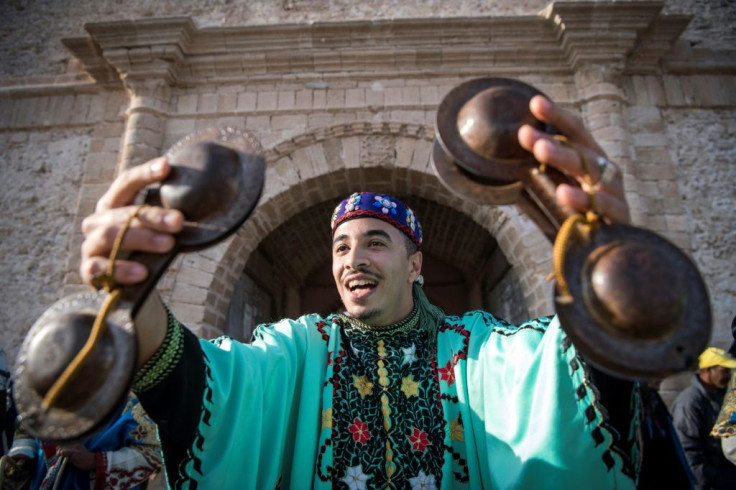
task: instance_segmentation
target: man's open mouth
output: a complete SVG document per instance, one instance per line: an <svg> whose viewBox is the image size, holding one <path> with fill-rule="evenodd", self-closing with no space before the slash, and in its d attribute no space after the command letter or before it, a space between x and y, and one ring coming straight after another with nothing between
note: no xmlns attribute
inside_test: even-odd
<svg viewBox="0 0 736 490"><path fill-rule="evenodd" d="M348 289L352 292L369 290L375 288L377 285L376 281L361 279L359 280L351 280L347 282Z"/></svg>

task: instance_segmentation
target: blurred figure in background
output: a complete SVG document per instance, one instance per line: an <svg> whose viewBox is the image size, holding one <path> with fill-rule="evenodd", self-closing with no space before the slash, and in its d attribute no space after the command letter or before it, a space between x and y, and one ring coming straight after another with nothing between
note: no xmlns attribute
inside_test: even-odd
<svg viewBox="0 0 736 490"><path fill-rule="evenodd" d="M9 449L12 442L12 432L14 424L8 421L10 414L10 404L11 399L9 395L10 385L10 374L6 355L3 349L0 347L0 430L0 456L5 455Z"/></svg>
<svg viewBox="0 0 736 490"><path fill-rule="evenodd" d="M736 465L736 372L732 372L732 376L716 424L710 434L721 439L721 447L725 457L733 464ZM736 315L731 322L731 330L734 340L728 352L731 356L736 357Z"/></svg>
<svg viewBox="0 0 736 490"><path fill-rule="evenodd" d="M643 455L637 486L637 490L643 490L665 488L669 490L691 490L695 484L695 478L691 470L673 425L672 418L664 401L659 394L661 380L654 380L646 383L642 382L640 387L641 405L642 409L640 414L641 436L644 441L642 445L649 454ZM662 472L662 468L669 468L667 472Z"/></svg>
<svg viewBox="0 0 736 490"><path fill-rule="evenodd" d="M56 488L81 490L98 489L131 489L146 488L150 476L161 469L162 459L155 426L136 399L131 395L124 410L118 418L104 429L82 443L62 446L57 446L37 440L19 430L3 465L2 488L52 489Z"/></svg>
<svg viewBox="0 0 736 490"><path fill-rule="evenodd" d="M699 358L699 369L692 379L691 385L680 393L675 400L672 407L673 422L691 468L696 478L696 489L736 489L736 467L727 460L722 451L720 439L711 435L722 406L731 375L731 370L736 367L736 359L724 350L714 347L708 347Z"/></svg>

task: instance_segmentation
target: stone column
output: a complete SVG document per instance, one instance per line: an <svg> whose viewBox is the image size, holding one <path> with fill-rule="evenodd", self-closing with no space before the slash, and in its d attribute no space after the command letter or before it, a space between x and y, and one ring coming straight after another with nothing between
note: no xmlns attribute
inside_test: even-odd
<svg viewBox="0 0 736 490"><path fill-rule="evenodd" d="M637 198L637 171L634 164L635 159L627 126L627 118L626 113L629 103L621 84L623 69L622 63L596 63L588 62L579 65L575 71L574 78L578 96L577 99L582 117L586 125L611 160L615 162L624 173L624 182L634 222L640 222L643 216L640 202Z"/></svg>
<svg viewBox="0 0 736 490"><path fill-rule="evenodd" d="M188 18L178 18L158 19L154 18L132 22L112 22L91 24L84 26L91 38L85 44L80 41L68 42L71 46L93 44L95 49L86 49L93 53L86 64L97 68L94 73L109 77L112 72L117 73L130 97L129 107L125 113L126 126L124 131L118 170L122 170L146 161L161 154L167 119L171 109L171 88L177 84L179 73L194 27L193 21Z"/></svg>
<svg viewBox="0 0 736 490"><path fill-rule="evenodd" d="M627 113L629 102L622 88L622 78L638 42L643 38L649 39L666 24L661 18L662 2L648 2L633 1L629 2L554 2L542 13L551 23L556 33L560 49L564 52L573 75L581 114L586 124L610 158L622 168L633 219L635 223L646 225L641 201L638 197L636 174L631 136L627 129ZM656 49L651 48L639 53L637 59L651 55Z"/></svg>
<svg viewBox="0 0 736 490"><path fill-rule="evenodd" d="M167 81L160 79L142 79L138 80L126 80L125 85L130 97L130 105L125 113L126 123L121 150L119 170L123 170L139 164L161 155L164 150L162 147L170 105L171 89Z"/></svg>

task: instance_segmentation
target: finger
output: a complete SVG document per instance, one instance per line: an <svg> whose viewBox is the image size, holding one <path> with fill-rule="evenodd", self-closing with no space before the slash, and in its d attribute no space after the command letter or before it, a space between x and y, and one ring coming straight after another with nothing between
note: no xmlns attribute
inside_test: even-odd
<svg viewBox="0 0 736 490"><path fill-rule="evenodd" d="M164 253L170 251L175 244L175 240L174 236L164 233L160 233L149 229L129 227L126 231L120 246L120 250L145 252L154 253ZM89 233L82 245L82 255L85 257L100 256L106 256L111 252L120 231L118 227L105 227L103 228L98 228Z"/></svg>
<svg viewBox="0 0 736 490"><path fill-rule="evenodd" d="M118 284L125 285L130 285L140 283L148 277L148 270L140 263L122 260L117 260L114 267L113 276L114 281ZM106 274L109 263L109 259L101 257L95 257L83 261L80 266L80 274L85 283L89 284L98 289L102 288L104 284L99 283L98 278Z"/></svg>
<svg viewBox="0 0 736 490"><path fill-rule="evenodd" d="M96 210L99 211L123 206L131 203L142 189L151 184L162 181L169 173L170 167L165 157L159 157L148 162L131 168L123 172L115 179L110 187L97 203Z"/></svg>
<svg viewBox="0 0 736 490"><path fill-rule="evenodd" d="M626 200L614 195L602 192L594 194L595 204L595 210L607 223L629 223L630 219L629 209ZM583 213L593 208L590 196L586 191L576 187L563 184L556 189L556 198L558 203L563 206L566 206L576 211Z"/></svg>
<svg viewBox="0 0 736 490"><path fill-rule="evenodd" d="M551 138L544 133L538 131L530 126L525 126L520 129L519 134L520 143L531 152L538 161L546 163L577 179L584 188L588 183L596 184L600 181L602 174L599 158L603 159L614 167L614 164L598 154L587 148L578 146L577 149ZM615 175L607 183L605 187L607 191L619 196L623 196L623 184L621 171L614 168ZM585 166L581 158L585 158Z"/></svg>
<svg viewBox="0 0 736 490"><path fill-rule="evenodd" d="M183 229L184 217L181 211L174 209L167 209L155 206L146 206L139 208L128 206L98 212L85 218L82 222L82 231L85 236L100 228L113 228L117 229L128 219L130 215L138 209L135 217L130 224L130 228L135 229L142 228L169 233L178 233Z"/></svg>
<svg viewBox="0 0 736 490"><path fill-rule="evenodd" d="M556 128L558 132L566 136L573 142L590 149L599 154L603 154L603 151L586 127L580 117L564 109L543 96L536 96L531 99L529 107L533 115L538 119L551 125Z"/></svg>

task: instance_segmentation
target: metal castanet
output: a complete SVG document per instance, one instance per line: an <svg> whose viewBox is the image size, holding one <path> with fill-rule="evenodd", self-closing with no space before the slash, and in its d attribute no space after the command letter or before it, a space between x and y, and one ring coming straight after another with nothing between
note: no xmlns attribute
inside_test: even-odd
<svg viewBox="0 0 736 490"><path fill-rule="evenodd" d="M439 178L450 190L464 198L478 203L491 205L516 204L524 210L550 239L554 238L556 231L570 212L554 205L554 187L564 182L574 185L574 180L553 168L548 168L543 174L537 171L539 164L530 153L520 146L516 135L520 126L524 123L551 134L557 133L555 128L534 118L528 108L529 100L536 95L544 95L541 91L521 81L505 78L482 78L471 80L457 86L446 95L438 108L436 137L433 154L433 162Z"/></svg>
<svg viewBox="0 0 736 490"><path fill-rule="evenodd" d="M589 223L582 220L566 230L562 251L556 243L557 283L555 289L555 307L563 327L585 359L597 367L614 375L631 379L657 379L692 368L709 340L711 328L710 302L704 282L693 262L671 242L650 231L628 225L609 225L601 222ZM529 110L530 98L543 93L533 87L517 80L502 78L482 78L468 81L451 90L443 100L438 110L433 160L438 177L449 190L465 199L482 204L516 204L534 221L551 241L555 240L561 227L575 213L559 206L554 199L554 188L562 182L578 186L574 179L554 169L544 168L518 143L517 130L525 123L554 135L555 129L535 119Z"/></svg>
<svg viewBox="0 0 736 490"><path fill-rule="evenodd" d="M116 418L124 406L137 362L137 342L132 320L176 254L199 250L214 245L234 233L253 211L261 195L265 176L265 162L261 146L251 134L228 127L214 127L192 134L175 144L166 154L171 166L171 173L161 185L147 189L144 200L146 204L181 210L186 220L184 229L176 235L174 248L166 254L131 253L127 258L145 264L149 270L148 278L140 284L129 286L116 286L120 299L104 319L104 329L75 375L68 380L49 406L44 406L44 400L50 389L76 357L90 336L96 318L110 292L103 290L79 294L62 299L50 307L31 327L21 347L14 372L16 401L21 425L32 435L44 441L63 442L83 440Z"/></svg>

